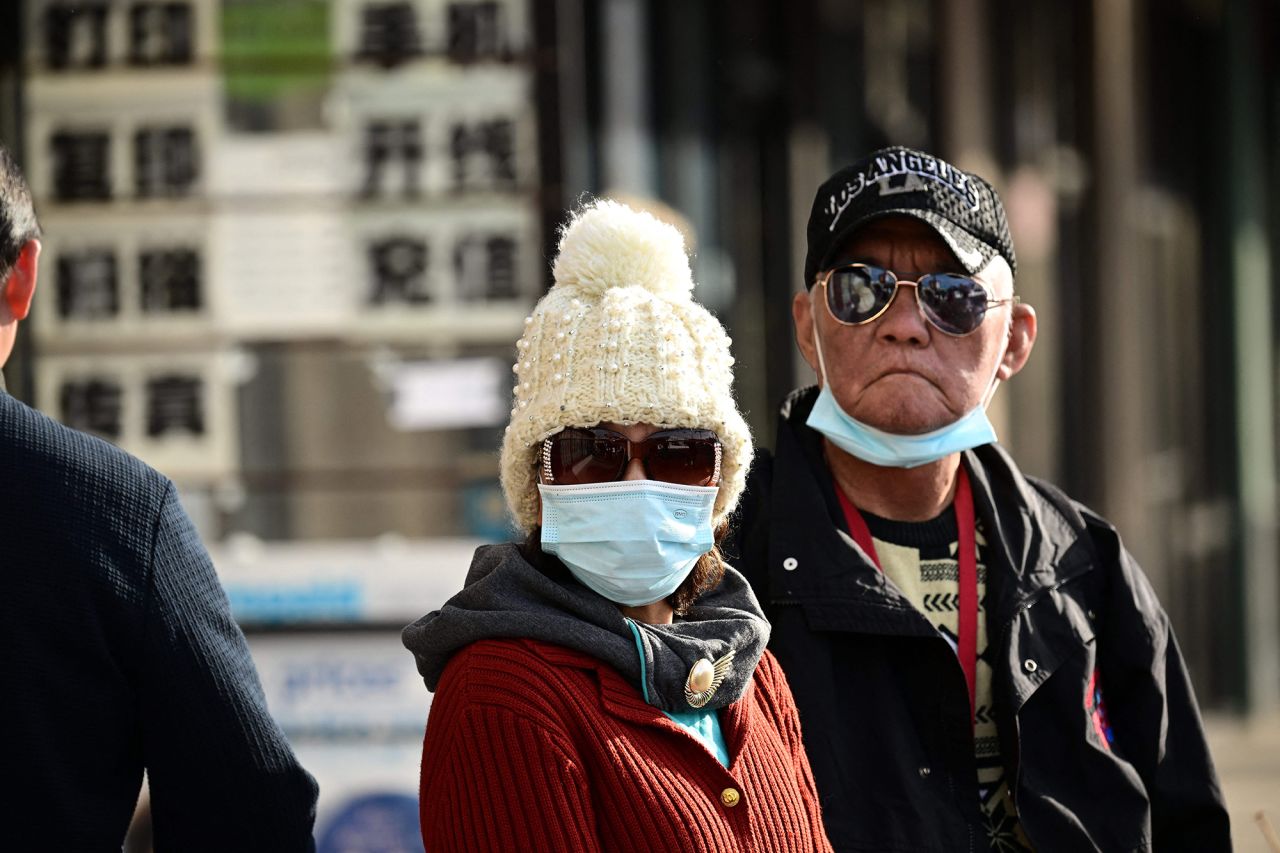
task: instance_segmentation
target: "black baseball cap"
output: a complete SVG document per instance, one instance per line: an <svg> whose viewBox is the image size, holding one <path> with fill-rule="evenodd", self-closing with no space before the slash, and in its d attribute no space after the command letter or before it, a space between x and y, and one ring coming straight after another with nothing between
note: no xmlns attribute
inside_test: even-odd
<svg viewBox="0 0 1280 853"><path fill-rule="evenodd" d="M811 287L816 277L832 259L831 254L846 237L870 221L892 215L909 216L927 223L938 233L970 275L979 272L997 253L1003 257L1016 275L1016 259L1003 205L992 186L979 176L962 171L932 154L896 145L878 150L831 175L817 190L807 229L807 251L804 274L806 287Z"/></svg>

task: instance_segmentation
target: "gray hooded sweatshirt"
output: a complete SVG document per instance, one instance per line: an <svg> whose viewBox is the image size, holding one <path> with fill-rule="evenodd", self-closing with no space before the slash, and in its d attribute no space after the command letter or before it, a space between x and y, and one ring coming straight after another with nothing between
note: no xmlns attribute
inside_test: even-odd
<svg viewBox="0 0 1280 853"><path fill-rule="evenodd" d="M733 650L732 668L705 707L711 709L723 708L742 696L768 641L769 626L747 581L729 566L721 583L670 625L638 624L638 641L617 605L577 582L559 560L518 544L480 546L475 555L463 588L439 610L428 614L404 629L401 641L413 653L428 690L434 691L451 656L475 641L498 638L539 640L584 652L610 665L660 710L674 713L691 711L683 690L692 666L701 658L715 662Z"/></svg>

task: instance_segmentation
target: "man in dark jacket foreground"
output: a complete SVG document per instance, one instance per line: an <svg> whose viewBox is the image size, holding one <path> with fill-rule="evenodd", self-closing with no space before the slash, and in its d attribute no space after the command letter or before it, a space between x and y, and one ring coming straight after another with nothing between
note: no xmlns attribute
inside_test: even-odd
<svg viewBox="0 0 1280 853"><path fill-rule="evenodd" d="M119 851L147 771L156 851L297 851L314 849L311 833L317 790L269 715L253 663L207 555L169 480L106 442L69 430L0 391L0 575L0 731L4 732L3 834L5 850ZM0 366L12 351L18 322L27 316L35 287L40 243L29 191L11 157L0 147Z"/></svg>
<svg viewBox="0 0 1280 853"><path fill-rule="evenodd" d="M836 173L819 189L809 222L805 285L792 304L798 345L821 385L794 392L782 407L775 454L758 456L742 506L734 552L773 622L771 646L792 684L832 846L843 851L1037 851L1229 850L1228 821L1190 684L1167 617L1112 526L1050 485L1026 478L996 441L984 411L997 385L1022 369L1035 342L1036 313L1012 296L1016 261L1001 202L987 182L919 151L885 148Z"/></svg>

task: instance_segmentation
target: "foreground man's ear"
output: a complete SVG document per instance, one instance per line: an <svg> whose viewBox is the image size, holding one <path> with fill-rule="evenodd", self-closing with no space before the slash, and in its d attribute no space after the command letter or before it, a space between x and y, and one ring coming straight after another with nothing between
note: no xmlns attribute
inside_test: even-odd
<svg viewBox="0 0 1280 853"><path fill-rule="evenodd" d="M22 247L19 256L6 280L0 283L4 290L0 294L0 366L6 363L13 350L16 339L18 322L28 317L35 289L39 254L41 247L38 240L30 240Z"/></svg>
<svg viewBox="0 0 1280 853"><path fill-rule="evenodd" d="M33 239L24 244L4 286L0 323L6 324L26 319L29 313L35 290L38 270L38 261L41 249L40 241Z"/></svg>

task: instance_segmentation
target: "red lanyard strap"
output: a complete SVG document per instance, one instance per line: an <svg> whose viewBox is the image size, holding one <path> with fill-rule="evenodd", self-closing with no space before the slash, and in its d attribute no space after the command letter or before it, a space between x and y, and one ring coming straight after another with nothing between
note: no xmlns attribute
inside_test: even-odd
<svg viewBox="0 0 1280 853"><path fill-rule="evenodd" d="M852 503L843 490L836 484L836 493L846 520L851 536L871 560L878 570L883 571L868 527L862 515Z"/></svg>
<svg viewBox="0 0 1280 853"><path fill-rule="evenodd" d="M975 517L970 483L965 469L962 464L958 469L954 505L959 538L957 559L958 563L958 622L957 655L965 677L970 701L971 720L975 704L977 623L979 607L977 591L976 538ZM878 570L883 571L871 534L862 515L837 484L836 492L852 538L870 558Z"/></svg>

